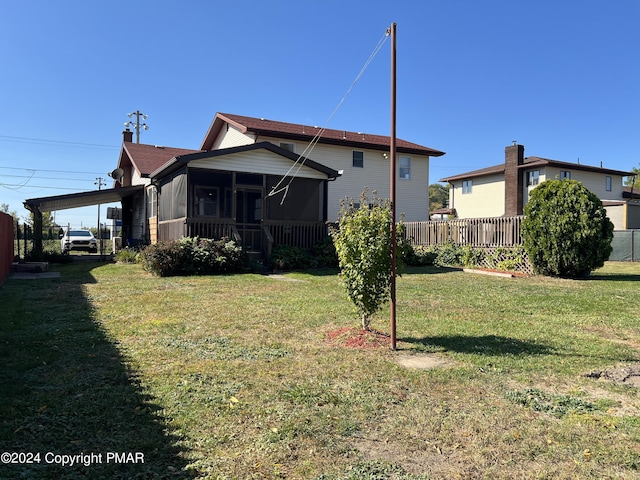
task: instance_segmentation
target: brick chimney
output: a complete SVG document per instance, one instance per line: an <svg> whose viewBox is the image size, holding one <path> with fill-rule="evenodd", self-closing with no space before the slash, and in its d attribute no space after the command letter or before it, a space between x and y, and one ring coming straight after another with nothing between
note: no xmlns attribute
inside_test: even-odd
<svg viewBox="0 0 640 480"><path fill-rule="evenodd" d="M130 128L126 128L123 132L123 142L126 142L131 143L133 139L133 132L128 129Z"/></svg>
<svg viewBox="0 0 640 480"><path fill-rule="evenodd" d="M523 214L523 198L524 182L523 177L518 167L524 163L524 146L519 145L514 142L514 144L505 148L505 216L514 216Z"/></svg>

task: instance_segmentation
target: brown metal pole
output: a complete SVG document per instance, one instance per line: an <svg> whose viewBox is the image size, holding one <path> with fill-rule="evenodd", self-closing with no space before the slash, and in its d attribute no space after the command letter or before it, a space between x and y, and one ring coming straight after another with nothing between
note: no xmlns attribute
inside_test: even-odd
<svg viewBox="0 0 640 480"><path fill-rule="evenodd" d="M390 241L391 245L390 290L390 325L391 349L396 351L396 23L392 23L390 28L391 34L391 129L390 152L390 182L391 222L390 228L391 232L391 237Z"/></svg>

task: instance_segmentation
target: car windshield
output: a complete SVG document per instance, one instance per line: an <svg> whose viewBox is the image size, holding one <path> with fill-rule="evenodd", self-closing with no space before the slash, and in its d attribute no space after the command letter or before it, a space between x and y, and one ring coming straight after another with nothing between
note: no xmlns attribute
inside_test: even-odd
<svg viewBox="0 0 640 480"><path fill-rule="evenodd" d="M81 230L79 231L69 231L68 234L70 236L84 236L89 237L91 236L91 232L86 230Z"/></svg>

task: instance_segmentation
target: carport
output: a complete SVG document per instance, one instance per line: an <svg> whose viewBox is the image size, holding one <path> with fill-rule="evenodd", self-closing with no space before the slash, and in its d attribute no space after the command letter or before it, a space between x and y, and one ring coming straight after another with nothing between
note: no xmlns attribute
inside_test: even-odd
<svg viewBox="0 0 640 480"><path fill-rule="evenodd" d="M42 255L43 248L42 241L42 213L47 212L118 202L122 202L122 200L144 190L144 185L131 186L92 191L70 194L29 199L23 202L25 208L34 214L34 236L33 253L36 258ZM130 224L131 218L127 219L126 213L123 208L123 225L127 225L127 220Z"/></svg>

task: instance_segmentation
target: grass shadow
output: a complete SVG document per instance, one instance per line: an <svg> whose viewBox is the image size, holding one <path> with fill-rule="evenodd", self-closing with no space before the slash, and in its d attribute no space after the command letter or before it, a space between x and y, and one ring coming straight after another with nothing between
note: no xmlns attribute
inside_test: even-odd
<svg viewBox="0 0 640 480"><path fill-rule="evenodd" d="M539 355L554 354L556 350L548 345L501 336L491 335L474 336L454 335L448 335L444 336L437 336L417 338L413 337L403 337L398 340L413 344L418 344L428 348L435 348L441 350L461 353L481 355Z"/></svg>
<svg viewBox="0 0 640 480"><path fill-rule="evenodd" d="M593 274L585 278L585 280L600 280L616 282L640 282L640 275L632 274Z"/></svg>
<svg viewBox="0 0 640 480"><path fill-rule="evenodd" d="M81 262L60 268L63 274L57 279L24 280L8 279L0 289L0 302L3 306L0 318L0 452L29 452L40 455L32 459L33 463L18 462L1 465L0 478L189 478L185 450L176 446L178 439L167 432L167 426L159 414L161 407L144 391L135 372L130 370L124 356L95 321L91 305L84 293L83 285L96 282L90 271L96 264ZM75 454L75 465L62 465L63 460L70 461ZM122 454L117 460L109 454Z"/></svg>

